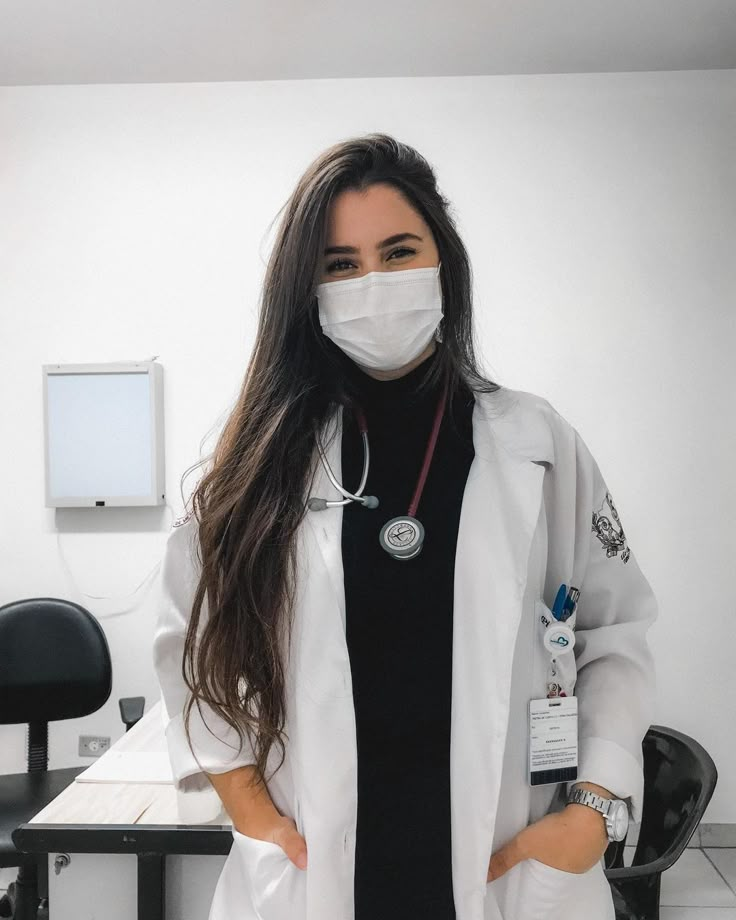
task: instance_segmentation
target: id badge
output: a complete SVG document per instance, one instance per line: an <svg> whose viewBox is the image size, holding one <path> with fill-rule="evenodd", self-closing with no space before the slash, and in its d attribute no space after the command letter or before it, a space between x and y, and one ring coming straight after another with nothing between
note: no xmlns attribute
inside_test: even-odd
<svg viewBox="0 0 736 920"><path fill-rule="evenodd" d="M532 699L529 703L529 781L531 786L571 781L577 779L578 765L578 700L576 696Z"/></svg>

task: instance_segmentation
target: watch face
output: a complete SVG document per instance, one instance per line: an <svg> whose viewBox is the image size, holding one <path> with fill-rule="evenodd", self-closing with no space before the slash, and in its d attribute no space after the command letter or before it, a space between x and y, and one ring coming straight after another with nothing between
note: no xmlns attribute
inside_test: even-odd
<svg viewBox="0 0 736 920"><path fill-rule="evenodd" d="M619 801L616 805L612 817L614 838L617 842L623 840L627 833L629 820L628 813L628 809L625 802Z"/></svg>

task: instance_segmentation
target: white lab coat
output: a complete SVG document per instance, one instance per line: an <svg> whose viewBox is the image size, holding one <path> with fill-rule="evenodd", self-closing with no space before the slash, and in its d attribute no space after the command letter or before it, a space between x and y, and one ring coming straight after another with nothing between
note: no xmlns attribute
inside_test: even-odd
<svg viewBox="0 0 736 920"><path fill-rule="evenodd" d="M607 500L613 501L597 464L577 431L541 396L505 387L495 394L477 393L472 419L475 452L463 496L456 556L454 595L451 722L451 802L452 876L457 920L614 920L612 899L601 861L585 873L565 872L533 859L523 860L498 879L487 883L490 855L526 825L564 806L564 794L573 783L530 787L528 780L528 700L546 697L546 656L538 615L553 604L560 583L582 588L575 618L575 651L559 658L565 680L574 685L579 707L579 781L595 782L630 801L633 821L641 820L643 781L641 742L652 720L655 686L653 659L644 634L658 613L657 600L621 533ZM345 633L345 603L341 548L342 507L308 513L298 531L299 573L292 652L286 670L288 744L285 763L269 782L269 792L279 812L293 817L308 846L308 869L298 869L277 845L233 832L233 844L214 893L209 920L354 920L353 884L357 806L357 750L350 666ZM183 733L182 712L186 689L180 676L184 634L198 571L193 559L196 519L192 516L171 529L161 572L162 593L154 644L154 662L161 686L167 742L183 820L204 822L217 816L221 802L201 770L217 773L254 762L247 744L237 757L238 737L210 710L205 710L212 735L192 708L193 752ZM338 411L322 432L329 461L340 482L342 413ZM310 495L340 498L319 464ZM596 513L607 515L614 530L592 525Z"/></svg>

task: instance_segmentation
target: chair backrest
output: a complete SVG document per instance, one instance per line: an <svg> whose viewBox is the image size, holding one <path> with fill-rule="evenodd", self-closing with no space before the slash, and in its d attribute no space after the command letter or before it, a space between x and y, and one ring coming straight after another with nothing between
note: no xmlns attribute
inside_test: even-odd
<svg viewBox="0 0 736 920"><path fill-rule="evenodd" d="M696 828L715 789L718 774L714 761L703 747L691 737L669 727L651 725L644 739L643 746L645 791L640 831L633 864L647 864L666 854L676 859Z"/></svg>
<svg viewBox="0 0 736 920"><path fill-rule="evenodd" d="M0 724L40 723L80 717L98 710L110 696L112 685L111 659L105 634L95 617L83 607L65 599L42 597L19 600L0 606Z"/></svg>

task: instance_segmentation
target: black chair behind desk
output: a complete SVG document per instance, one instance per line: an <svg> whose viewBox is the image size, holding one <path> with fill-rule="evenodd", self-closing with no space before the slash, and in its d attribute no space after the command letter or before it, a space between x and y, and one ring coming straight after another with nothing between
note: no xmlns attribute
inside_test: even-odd
<svg viewBox="0 0 736 920"><path fill-rule="evenodd" d="M714 762L706 750L694 739L674 729L652 724L643 741L644 779L644 796L640 831L631 866L624 866L624 842L611 844L605 854L605 872L612 889L617 920L659 920L659 908L661 873L672 866L680 856L699 824L716 786L718 774Z"/></svg>
<svg viewBox="0 0 736 920"><path fill-rule="evenodd" d="M48 770L48 722L82 717L98 710L109 698L112 685L111 659L105 635L97 620L82 606L64 599L42 597L21 600L0 606L0 725L28 723L27 773L0 775L0 867L19 867L16 880L0 900L0 917L18 920L43 920L48 917L48 854L24 853L15 846L12 835L18 826L29 821L67 787L86 766ZM128 730L143 715L144 697L120 699L121 714Z"/></svg>

